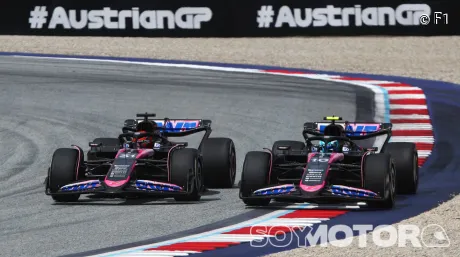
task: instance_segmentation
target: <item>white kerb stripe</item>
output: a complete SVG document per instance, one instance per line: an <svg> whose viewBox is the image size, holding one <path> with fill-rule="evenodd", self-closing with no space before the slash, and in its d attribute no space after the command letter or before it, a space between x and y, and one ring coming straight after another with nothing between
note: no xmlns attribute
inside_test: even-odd
<svg viewBox="0 0 460 257"><path fill-rule="evenodd" d="M188 256L192 255L196 253L202 253L200 252L186 253L182 252L166 251L139 251L141 252L130 253L129 256L135 255L140 256L153 256L157 257L162 256ZM124 255L119 255L122 256L126 256Z"/></svg>
<svg viewBox="0 0 460 257"><path fill-rule="evenodd" d="M420 91L424 92L423 91L421 88L409 86L402 86L398 87L382 87L387 90L400 91Z"/></svg>
<svg viewBox="0 0 460 257"><path fill-rule="evenodd" d="M374 85L387 84L394 84L399 82L390 81L378 80L354 80L357 81L370 84Z"/></svg>
<svg viewBox="0 0 460 257"><path fill-rule="evenodd" d="M427 109L427 106L425 105L413 105L407 104L409 105L399 104L390 104L390 109L410 109L414 110L423 109Z"/></svg>
<svg viewBox="0 0 460 257"><path fill-rule="evenodd" d="M135 252L137 253L132 253L119 255L117 256L128 257L144 257L148 256L163 257L174 257L177 255L151 255L151 254L147 252L148 253L140 252Z"/></svg>
<svg viewBox="0 0 460 257"><path fill-rule="evenodd" d="M315 224L321 223L321 221L314 222L302 221L293 221L289 219L283 219L285 220L270 221L264 222L259 225L264 226L280 226L293 227L297 226L301 227L312 226Z"/></svg>
<svg viewBox="0 0 460 257"><path fill-rule="evenodd" d="M178 254L182 254L182 255L180 256L185 256L187 255L183 255L184 254L188 254L201 253L200 251L186 250L157 250L151 249L153 250L144 250L144 252L161 253L167 254L171 254L175 255Z"/></svg>
<svg viewBox="0 0 460 257"><path fill-rule="evenodd" d="M432 137L411 136L410 136L393 136L390 141L393 142L406 142L423 143L434 143L434 138Z"/></svg>
<svg viewBox="0 0 460 257"><path fill-rule="evenodd" d="M399 114L401 115L395 114L390 114L390 119L421 119L430 120L430 119L429 115L425 115L411 114Z"/></svg>
<svg viewBox="0 0 460 257"><path fill-rule="evenodd" d="M422 93L415 93L414 91L414 94L389 94L389 98L390 100L403 99L426 99L425 95Z"/></svg>
<svg viewBox="0 0 460 257"><path fill-rule="evenodd" d="M432 130L433 128L431 124L420 124L402 123L395 123L397 124L393 124L392 130L394 131L405 130L409 131L414 130Z"/></svg>
<svg viewBox="0 0 460 257"><path fill-rule="evenodd" d="M305 218L277 218L275 219L274 219L262 222L256 225L257 226L278 226L274 224L282 224L280 225L296 222L299 224L313 224L320 223L323 221L319 219Z"/></svg>
<svg viewBox="0 0 460 257"><path fill-rule="evenodd" d="M268 235L251 235L231 234L219 234L205 238L199 238L188 241L189 242L249 242L255 240L261 240L265 238L274 237L276 236Z"/></svg>
<svg viewBox="0 0 460 257"><path fill-rule="evenodd" d="M418 150L417 152L419 157L427 157L432 154L430 153L433 151L427 150Z"/></svg>
<svg viewBox="0 0 460 257"><path fill-rule="evenodd" d="M291 220L306 221L312 222L316 223L315 222L327 221L331 219L329 218L285 218L281 217L276 219L277 220L289 220L287 219Z"/></svg>
<svg viewBox="0 0 460 257"><path fill-rule="evenodd" d="M274 74L284 75L291 76L300 77L304 77L314 79L334 79L342 77L337 75L319 74L314 74L302 73L296 74L282 73L272 72L268 72L261 70L263 73Z"/></svg>

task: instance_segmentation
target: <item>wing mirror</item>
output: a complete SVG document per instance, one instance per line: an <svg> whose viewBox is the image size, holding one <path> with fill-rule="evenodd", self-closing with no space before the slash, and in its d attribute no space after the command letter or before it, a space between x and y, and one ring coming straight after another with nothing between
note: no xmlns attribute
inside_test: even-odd
<svg viewBox="0 0 460 257"><path fill-rule="evenodd" d="M188 142L176 142L175 145L177 145L187 147L188 146Z"/></svg>
<svg viewBox="0 0 460 257"><path fill-rule="evenodd" d="M292 147L288 146L278 146L277 149L280 150L288 150Z"/></svg>
<svg viewBox="0 0 460 257"><path fill-rule="evenodd" d="M89 147L98 147L102 146L102 143L101 142L97 143L93 142L90 142L89 145Z"/></svg>

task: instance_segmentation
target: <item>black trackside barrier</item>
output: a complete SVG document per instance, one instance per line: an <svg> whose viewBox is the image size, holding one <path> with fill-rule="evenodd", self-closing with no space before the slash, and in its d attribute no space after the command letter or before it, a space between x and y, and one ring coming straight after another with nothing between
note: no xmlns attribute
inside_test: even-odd
<svg viewBox="0 0 460 257"><path fill-rule="evenodd" d="M291 36L352 36L375 35L425 36L446 35L460 35L460 6L457 0L421 0L417 1L377 0L257 0L239 1L217 0L18 0L14 1L0 1L0 34L9 35L97 36L142 37L268 37Z"/></svg>

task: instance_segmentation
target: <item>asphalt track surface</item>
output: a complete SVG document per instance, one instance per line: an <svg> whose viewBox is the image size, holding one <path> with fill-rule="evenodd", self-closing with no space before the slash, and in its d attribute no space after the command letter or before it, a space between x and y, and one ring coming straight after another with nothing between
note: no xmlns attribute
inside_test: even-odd
<svg viewBox="0 0 460 257"><path fill-rule="evenodd" d="M78 204L55 204L50 197L45 195L43 184L53 151L57 148L78 144L86 151L88 142L97 137L116 136L120 133L123 121L139 112L155 112L159 117L180 118L204 118L213 120L213 136L229 137L234 140L237 152L237 183L239 179L244 156L247 151L270 147L276 139L301 139L302 124L307 121L319 121L326 115L339 115L349 120L366 121L372 120L373 115L372 104L374 94L366 89L344 84L300 78L261 74L237 73L98 62L0 57L0 181L0 256L55 256L76 253L145 240L151 242L175 233L185 235L201 228L236 222L271 210L247 210L238 197L238 189L214 190L198 203L186 204L178 203L173 200L157 200L127 201L116 199L98 199L83 197ZM188 137L192 147L197 145L201 135Z"/></svg>

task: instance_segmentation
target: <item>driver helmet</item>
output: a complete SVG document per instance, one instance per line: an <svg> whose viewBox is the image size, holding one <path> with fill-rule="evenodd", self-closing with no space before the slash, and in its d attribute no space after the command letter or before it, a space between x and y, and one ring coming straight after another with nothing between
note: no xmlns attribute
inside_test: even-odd
<svg viewBox="0 0 460 257"><path fill-rule="evenodd" d="M339 144L337 140L335 140L330 142L326 145L324 141L321 141L320 140L318 149L319 148L321 153L332 152L339 152L340 148Z"/></svg>
<svg viewBox="0 0 460 257"><path fill-rule="evenodd" d="M139 132L143 132L154 133L157 125L155 122L147 121L143 121L139 122L136 127L136 131ZM137 139L133 139L133 142L135 142L139 143L141 148L152 148L154 143L154 139L151 135L146 137L139 138Z"/></svg>
<svg viewBox="0 0 460 257"><path fill-rule="evenodd" d="M324 136L345 136L344 129L341 125L333 124L331 124L327 126L324 131ZM327 146L322 148L323 149L328 152L339 152L340 150L340 146L337 140L335 140L328 143ZM325 143L323 142L319 142L322 143L324 145Z"/></svg>
<svg viewBox="0 0 460 257"><path fill-rule="evenodd" d="M155 122L147 121L142 121L137 124L136 129L138 132L143 131L152 133L155 130L156 124Z"/></svg>

